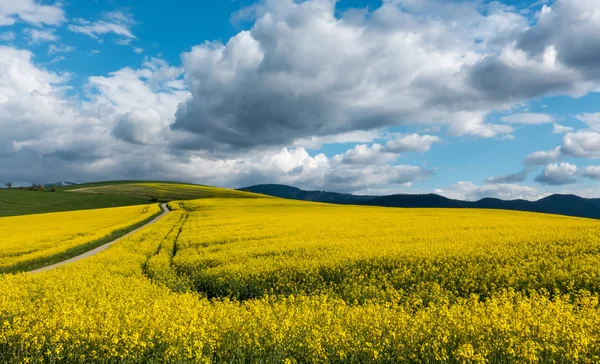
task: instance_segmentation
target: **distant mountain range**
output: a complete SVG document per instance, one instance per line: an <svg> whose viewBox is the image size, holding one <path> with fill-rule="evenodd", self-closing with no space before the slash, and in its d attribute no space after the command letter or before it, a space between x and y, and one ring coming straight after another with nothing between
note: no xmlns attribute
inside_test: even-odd
<svg viewBox="0 0 600 364"><path fill-rule="evenodd" d="M536 201L518 200L504 200L493 198L486 198L476 201L466 201L451 199L435 194L414 195L410 194L399 194L383 196L364 196L322 191L307 191L294 187L275 184L263 184L242 188L241 190L283 198L310 201L340 204L347 204L392 207L419 208L472 208L495 209L523 211L600 219L600 199L588 199L573 195L565 195L555 194Z"/></svg>

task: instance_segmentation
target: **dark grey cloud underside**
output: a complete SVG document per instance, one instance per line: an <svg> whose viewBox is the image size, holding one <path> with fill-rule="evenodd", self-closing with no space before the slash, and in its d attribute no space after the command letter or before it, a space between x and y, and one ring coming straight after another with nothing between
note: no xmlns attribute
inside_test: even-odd
<svg viewBox="0 0 600 364"><path fill-rule="evenodd" d="M497 184L503 184L520 183L525 181L530 173L530 169L524 169L523 171L516 173L503 176L491 177L486 180L486 183Z"/></svg>

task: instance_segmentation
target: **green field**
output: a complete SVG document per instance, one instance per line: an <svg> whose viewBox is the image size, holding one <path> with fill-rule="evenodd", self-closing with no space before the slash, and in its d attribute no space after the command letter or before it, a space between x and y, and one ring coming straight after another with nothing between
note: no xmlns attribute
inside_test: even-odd
<svg viewBox="0 0 600 364"><path fill-rule="evenodd" d="M251 193L199 185L181 183L165 182L126 181L119 182L103 182L70 186L65 190L74 194L78 193L95 194L110 196L123 196L132 197L154 202L167 202L175 200L187 200L216 197L225 198L250 198L258 196Z"/></svg>
<svg viewBox="0 0 600 364"><path fill-rule="evenodd" d="M79 194L59 191L54 192L46 191L32 191L25 189L0 189L0 217L56 212L92 209L147 204L148 200L128 196L118 195L103 196L96 194L83 193Z"/></svg>
<svg viewBox="0 0 600 364"><path fill-rule="evenodd" d="M100 187L116 185L145 183L150 184L164 184L179 185L198 186L202 186L183 182L169 181L145 180L115 180L113 181L102 181L83 183L73 184L75 185L60 186L56 187L57 190L64 191L74 190L82 188Z"/></svg>
<svg viewBox="0 0 600 364"><path fill-rule="evenodd" d="M107 182L97 182L67 186L57 187L55 192L47 191L34 191L27 189L0 189L0 217L67 211L81 210L146 204L153 202L166 202L176 200L187 200L212 197L233 198L256 197L254 194L232 190L192 184L173 182L139 181L109 181Z"/></svg>

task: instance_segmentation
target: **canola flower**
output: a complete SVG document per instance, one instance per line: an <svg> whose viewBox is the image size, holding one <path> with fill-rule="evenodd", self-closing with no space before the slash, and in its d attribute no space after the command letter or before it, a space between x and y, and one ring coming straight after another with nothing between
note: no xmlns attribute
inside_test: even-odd
<svg viewBox="0 0 600 364"><path fill-rule="evenodd" d="M38 275L22 274L0 276L0 362L75 362L274 363L420 362L425 363L592 363L600 361L600 313L597 283L599 244L597 221L545 215L495 211L418 210L339 206L259 198L250 200L212 199L170 204L175 210L156 224L124 240L97 256Z"/></svg>
<svg viewBox="0 0 600 364"><path fill-rule="evenodd" d="M269 294L326 293L353 302L373 299L386 301L411 300L417 291L426 305L430 300L467 298L474 294L484 298L502 290L539 291L570 293L581 289L596 293L600 291L600 241L598 234L600 223L595 220L509 211L433 209L396 209L318 204L270 199L249 202L229 199L205 199L182 203L191 213L177 241L177 253L172 262L176 270L192 279L195 285L194 289L211 297L227 297L239 299L257 298Z"/></svg>
<svg viewBox="0 0 600 364"><path fill-rule="evenodd" d="M103 238L118 230L123 229L145 220L160 212L159 205L145 205L143 206L135 206L78 211L30 215L0 218L0 272L7 271L17 267L25 267L53 256L62 254L71 249L81 247Z"/></svg>

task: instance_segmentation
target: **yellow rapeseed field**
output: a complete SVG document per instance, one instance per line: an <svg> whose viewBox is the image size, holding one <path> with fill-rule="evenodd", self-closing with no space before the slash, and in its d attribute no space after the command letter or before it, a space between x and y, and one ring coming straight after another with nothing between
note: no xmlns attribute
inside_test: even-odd
<svg viewBox="0 0 600 364"><path fill-rule="evenodd" d="M519 212L472 210L401 209L325 205L268 198L244 199L212 198L171 204L175 210L160 221L94 257L40 275L22 274L0 276L0 362L132 362L326 363L330 362L575 363L600 362L600 311L599 302L600 246L599 221Z"/></svg>
<svg viewBox="0 0 600 364"><path fill-rule="evenodd" d="M94 242L107 236L116 231L133 225L149 218L160 211L159 205L136 206L65 212L30 215L0 218L0 272L10 270L16 267L27 267L37 262L44 261L51 257L63 254L67 251Z"/></svg>

